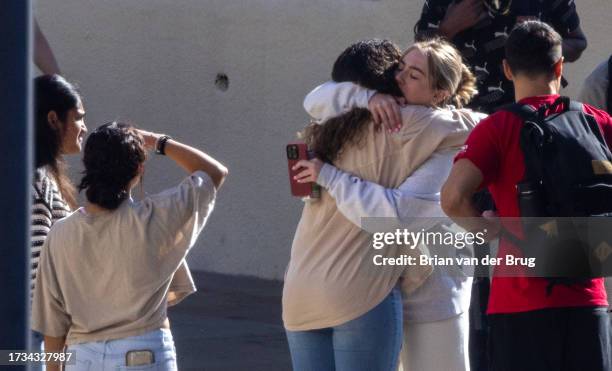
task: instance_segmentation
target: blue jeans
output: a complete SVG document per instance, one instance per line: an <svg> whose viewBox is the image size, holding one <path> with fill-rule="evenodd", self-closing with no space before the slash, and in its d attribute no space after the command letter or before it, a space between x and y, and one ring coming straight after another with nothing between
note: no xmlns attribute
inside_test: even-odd
<svg viewBox="0 0 612 371"><path fill-rule="evenodd" d="M391 292L383 301L370 311L355 319L334 327L305 331L286 331L294 370L299 371L390 371L396 370L402 342L402 305L400 289L396 287Z"/></svg>
<svg viewBox="0 0 612 371"><path fill-rule="evenodd" d="M75 357L76 363L66 365L65 371L87 371L152 370L177 371L176 358L176 354L172 335L169 329L158 329L142 335L107 341L93 342L71 345L68 347L68 351L76 351ZM154 354L154 363L149 365L137 366L126 366L126 353L132 350L151 350Z"/></svg>
<svg viewBox="0 0 612 371"><path fill-rule="evenodd" d="M44 338L42 334L36 331L31 330L30 339L30 343L29 352L44 352L43 342ZM30 363L27 368L28 371L45 371L45 367L43 363Z"/></svg>

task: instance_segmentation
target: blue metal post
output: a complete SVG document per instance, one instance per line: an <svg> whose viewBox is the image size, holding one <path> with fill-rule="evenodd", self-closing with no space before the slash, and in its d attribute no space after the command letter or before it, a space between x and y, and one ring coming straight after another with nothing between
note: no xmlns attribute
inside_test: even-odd
<svg viewBox="0 0 612 371"><path fill-rule="evenodd" d="M30 105L31 33L30 0L1 0L0 5L0 13L2 17L0 24L0 111L2 118L0 125L0 208L2 215L0 219L0 327L0 349L9 350L22 350L26 348L29 331L29 237L31 166L31 141L32 135ZM19 368L11 366L12 371Z"/></svg>

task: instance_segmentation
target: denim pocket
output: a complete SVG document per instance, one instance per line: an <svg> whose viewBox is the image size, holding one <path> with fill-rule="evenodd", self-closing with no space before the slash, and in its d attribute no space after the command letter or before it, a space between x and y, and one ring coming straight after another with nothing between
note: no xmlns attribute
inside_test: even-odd
<svg viewBox="0 0 612 371"><path fill-rule="evenodd" d="M66 364L65 369L65 371L88 371L92 369L91 366L91 360L85 359L80 359L77 357L74 363L75 364Z"/></svg>
<svg viewBox="0 0 612 371"><path fill-rule="evenodd" d="M135 366L119 366L118 365L117 370L123 371L121 370L128 371L137 371L154 370L158 370L158 366L157 362L152 364Z"/></svg>

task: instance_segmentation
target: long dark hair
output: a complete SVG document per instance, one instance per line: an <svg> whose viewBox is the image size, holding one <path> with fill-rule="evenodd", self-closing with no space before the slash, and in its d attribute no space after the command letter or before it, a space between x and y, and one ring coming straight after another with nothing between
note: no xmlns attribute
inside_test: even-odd
<svg viewBox="0 0 612 371"><path fill-rule="evenodd" d="M119 207L122 202L128 198L130 189L129 188L131 181L138 175L140 166L146 161L146 152L144 140L134 127L128 124L119 122L110 122L99 127L90 134L85 145L83 162L85 167L84 175L79 186L79 191L85 190L88 201L109 210L113 210Z"/></svg>
<svg viewBox="0 0 612 371"><path fill-rule="evenodd" d="M55 112L61 124L65 123L69 111L76 108L81 98L76 88L62 77L58 75L43 75L34 79L34 93L35 157L35 168L47 167L56 181L63 198L73 210L76 206L75 188L66 174L66 166L63 156L61 155L62 131L52 126L48 119L49 112Z"/></svg>
<svg viewBox="0 0 612 371"><path fill-rule="evenodd" d="M337 82L354 82L366 88L398 97L402 95L394 76L401 57L401 52L395 44L388 40L374 39L356 42L343 51L334 64L332 74L332 79ZM327 120L323 125L311 124L300 133L301 137L322 161L332 163L340 154L345 143L358 143L362 137L364 132L363 127L370 123L372 118L368 109L356 108L348 112Z"/></svg>

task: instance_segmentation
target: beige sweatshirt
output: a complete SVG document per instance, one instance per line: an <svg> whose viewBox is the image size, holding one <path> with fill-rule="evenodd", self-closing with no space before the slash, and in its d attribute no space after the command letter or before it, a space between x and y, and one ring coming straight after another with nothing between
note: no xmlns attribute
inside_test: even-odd
<svg viewBox="0 0 612 371"><path fill-rule="evenodd" d="M419 286L431 272L431 267L377 266L373 263L373 256L396 257L404 254L415 256L421 254L418 249L412 250L397 246L375 250L372 245L372 236L345 218L337 208L334 200L324 191L320 200L306 204L294 237L289 265L286 274L283 295L283 320L287 330L300 331L336 326L361 316L380 303L397 283L400 276L405 276L406 286L403 291L408 292ZM420 106L408 106L402 109L403 127L399 133L376 132L373 124L367 126L364 138L358 145L346 145L335 166L360 178L390 188L398 187L407 177L430 157L434 151L461 147L470 131L481 117L469 110L437 109Z"/></svg>
<svg viewBox="0 0 612 371"><path fill-rule="evenodd" d="M138 202L126 201L117 209L104 214L88 215L80 209L54 224L42 249L33 301L32 328L48 336L59 337L66 336L67 345L80 343L125 338L161 328L167 317L166 313L168 302L178 301L187 293L193 292L193 285L184 258L202 230L213 207L216 193L212 180L206 173L198 170L176 187Z"/></svg>

